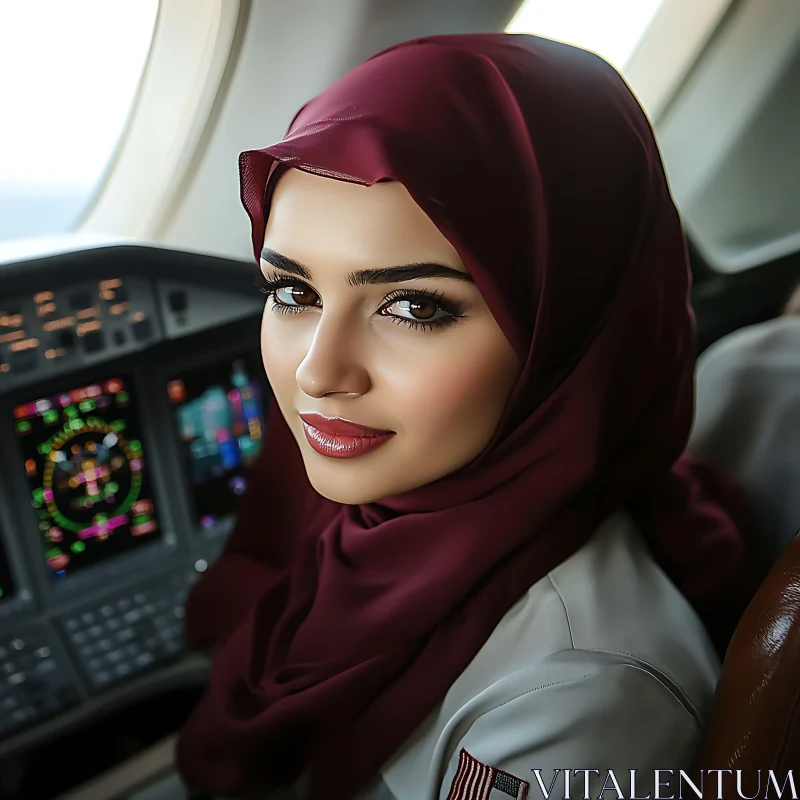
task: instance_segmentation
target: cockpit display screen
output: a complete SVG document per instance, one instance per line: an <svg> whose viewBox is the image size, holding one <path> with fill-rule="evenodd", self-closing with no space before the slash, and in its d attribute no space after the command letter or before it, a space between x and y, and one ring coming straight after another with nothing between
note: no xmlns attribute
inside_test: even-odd
<svg viewBox="0 0 800 800"><path fill-rule="evenodd" d="M129 378L117 377L18 405L14 410L15 427L23 449L25 470L31 492L31 502L38 515L40 535L46 560L55 577L63 578L83 568L135 549L161 536L151 489L134 394Z"/></svg>
<svg viewBox="0 0 800 800"><path fill-rule="evenodd" d="M4 548L4 544L2 536L2 530L0 530L0 605L5 600L13 596L15 592L15 588L12 581L10 565Z"/></svg>
<svg viewBox="0 0 800 800"><path fill-rule="evenodd" d="M183 446L185 463L191 484L194 523L201 528L212 528L217 520L234 512L238 497L246 490L248 470L261 449L264 420L265 400L268 391L260 357L256 353L205 365L176 377L167 384L168 396L174 410L175 423Z"/></svg>

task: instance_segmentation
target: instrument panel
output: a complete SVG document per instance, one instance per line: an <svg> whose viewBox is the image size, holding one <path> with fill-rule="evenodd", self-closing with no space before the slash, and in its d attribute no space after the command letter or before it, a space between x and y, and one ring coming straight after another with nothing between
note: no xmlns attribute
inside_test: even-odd
<svg viewBox="0 0 800 800"><path fill-rule="evenodd" d="M0 298L0 384L9 387L29 382L28 377L34 375L38 378L67 372L72 369L134 352L160 336L159 318L155 312L154 299L146 280L135 277L126 278L112 277L94 282L82 281L57 289L50 288L7 299Z"/></svg>
<svg viewBox="0 0 800 800"><path fill-rule="evenodd" d="M16 733L44 731L92 700L158 672L184 657L183 610L190 583L215 560L230 528L251 467L260 453L270 394L259 355L259 323L264 300L253 286L255 265L148 246L110 245L0 263L0 755Z"/></svg>

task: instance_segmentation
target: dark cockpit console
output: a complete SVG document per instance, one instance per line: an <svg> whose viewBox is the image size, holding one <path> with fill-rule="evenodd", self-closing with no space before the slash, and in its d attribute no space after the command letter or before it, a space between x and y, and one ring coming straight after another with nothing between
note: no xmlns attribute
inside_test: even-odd
<svg viewBox="0 0 800 800"><path fill-rule="evenodd" d="M5 549L2 529L0 529L0 604L9 601L15 594L15 586L12 577L11 569Z"/></svg>
<svg viewBox="0 0 800 800"><path fill-rule="evenodd" d="M264 299L254 287L255 265L189 253L128 245L109 245L0 262L0 759L8 749L11 734L50 736L65 719L73 725L83 709L128 690L132 696L184 659L183 608L192 581L215 560L233 523L251 468L262 450L265 416L271 396L259 354L259 325Z"/></svg>

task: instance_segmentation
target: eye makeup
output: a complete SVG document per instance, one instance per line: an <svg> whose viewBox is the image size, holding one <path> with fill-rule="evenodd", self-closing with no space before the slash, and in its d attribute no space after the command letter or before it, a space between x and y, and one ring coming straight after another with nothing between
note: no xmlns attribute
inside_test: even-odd
<svg viewBox="0 0 800 800"><path fill-rule="evenodd" d="M381 316L389 318L394 322L416 330L434 330L452 325L464 318L465 314L461 304L447 298L440 292L427 289L397 289L387 294L381 302L377 313ZM279 313L290 314L300 313L309 308L321 309L321 298L307 283L291 276L284 276L274 273L267 275L259 272L255 280L255 286L266 296L271 309ZM390 312L389 309L399 304L406 304L403 310L411 312L414 306L434 306L437 316L425 319L403 316ZM311 304L287 302L277 294L283 289L294 289L304 294L309 293L316 296L318 302Z"/></svg>

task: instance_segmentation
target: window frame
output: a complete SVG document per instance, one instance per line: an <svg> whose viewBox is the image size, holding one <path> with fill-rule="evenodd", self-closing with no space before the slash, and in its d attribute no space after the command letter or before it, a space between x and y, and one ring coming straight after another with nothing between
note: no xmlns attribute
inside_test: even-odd
<svg viewBox="0 0 800 800"><path fill-rule="evenodd" d="M702 4L695 0L663 0L662 4L634 50L624 69L625 77L637 95L652 121L657 122L688 75L735 0L703 0Z"/></svg>
<svg viewBox="0 0 800 800"><path fill-rule="evenodd" d="M250 0L160 0L150 49L126 126L106 171L75 229L78 233L103 234L135 239L154 240L167 223L185 188L185 179L209 127L216 120L217 100L229 70L235 66L237 33L246 22Z"/></svg>

